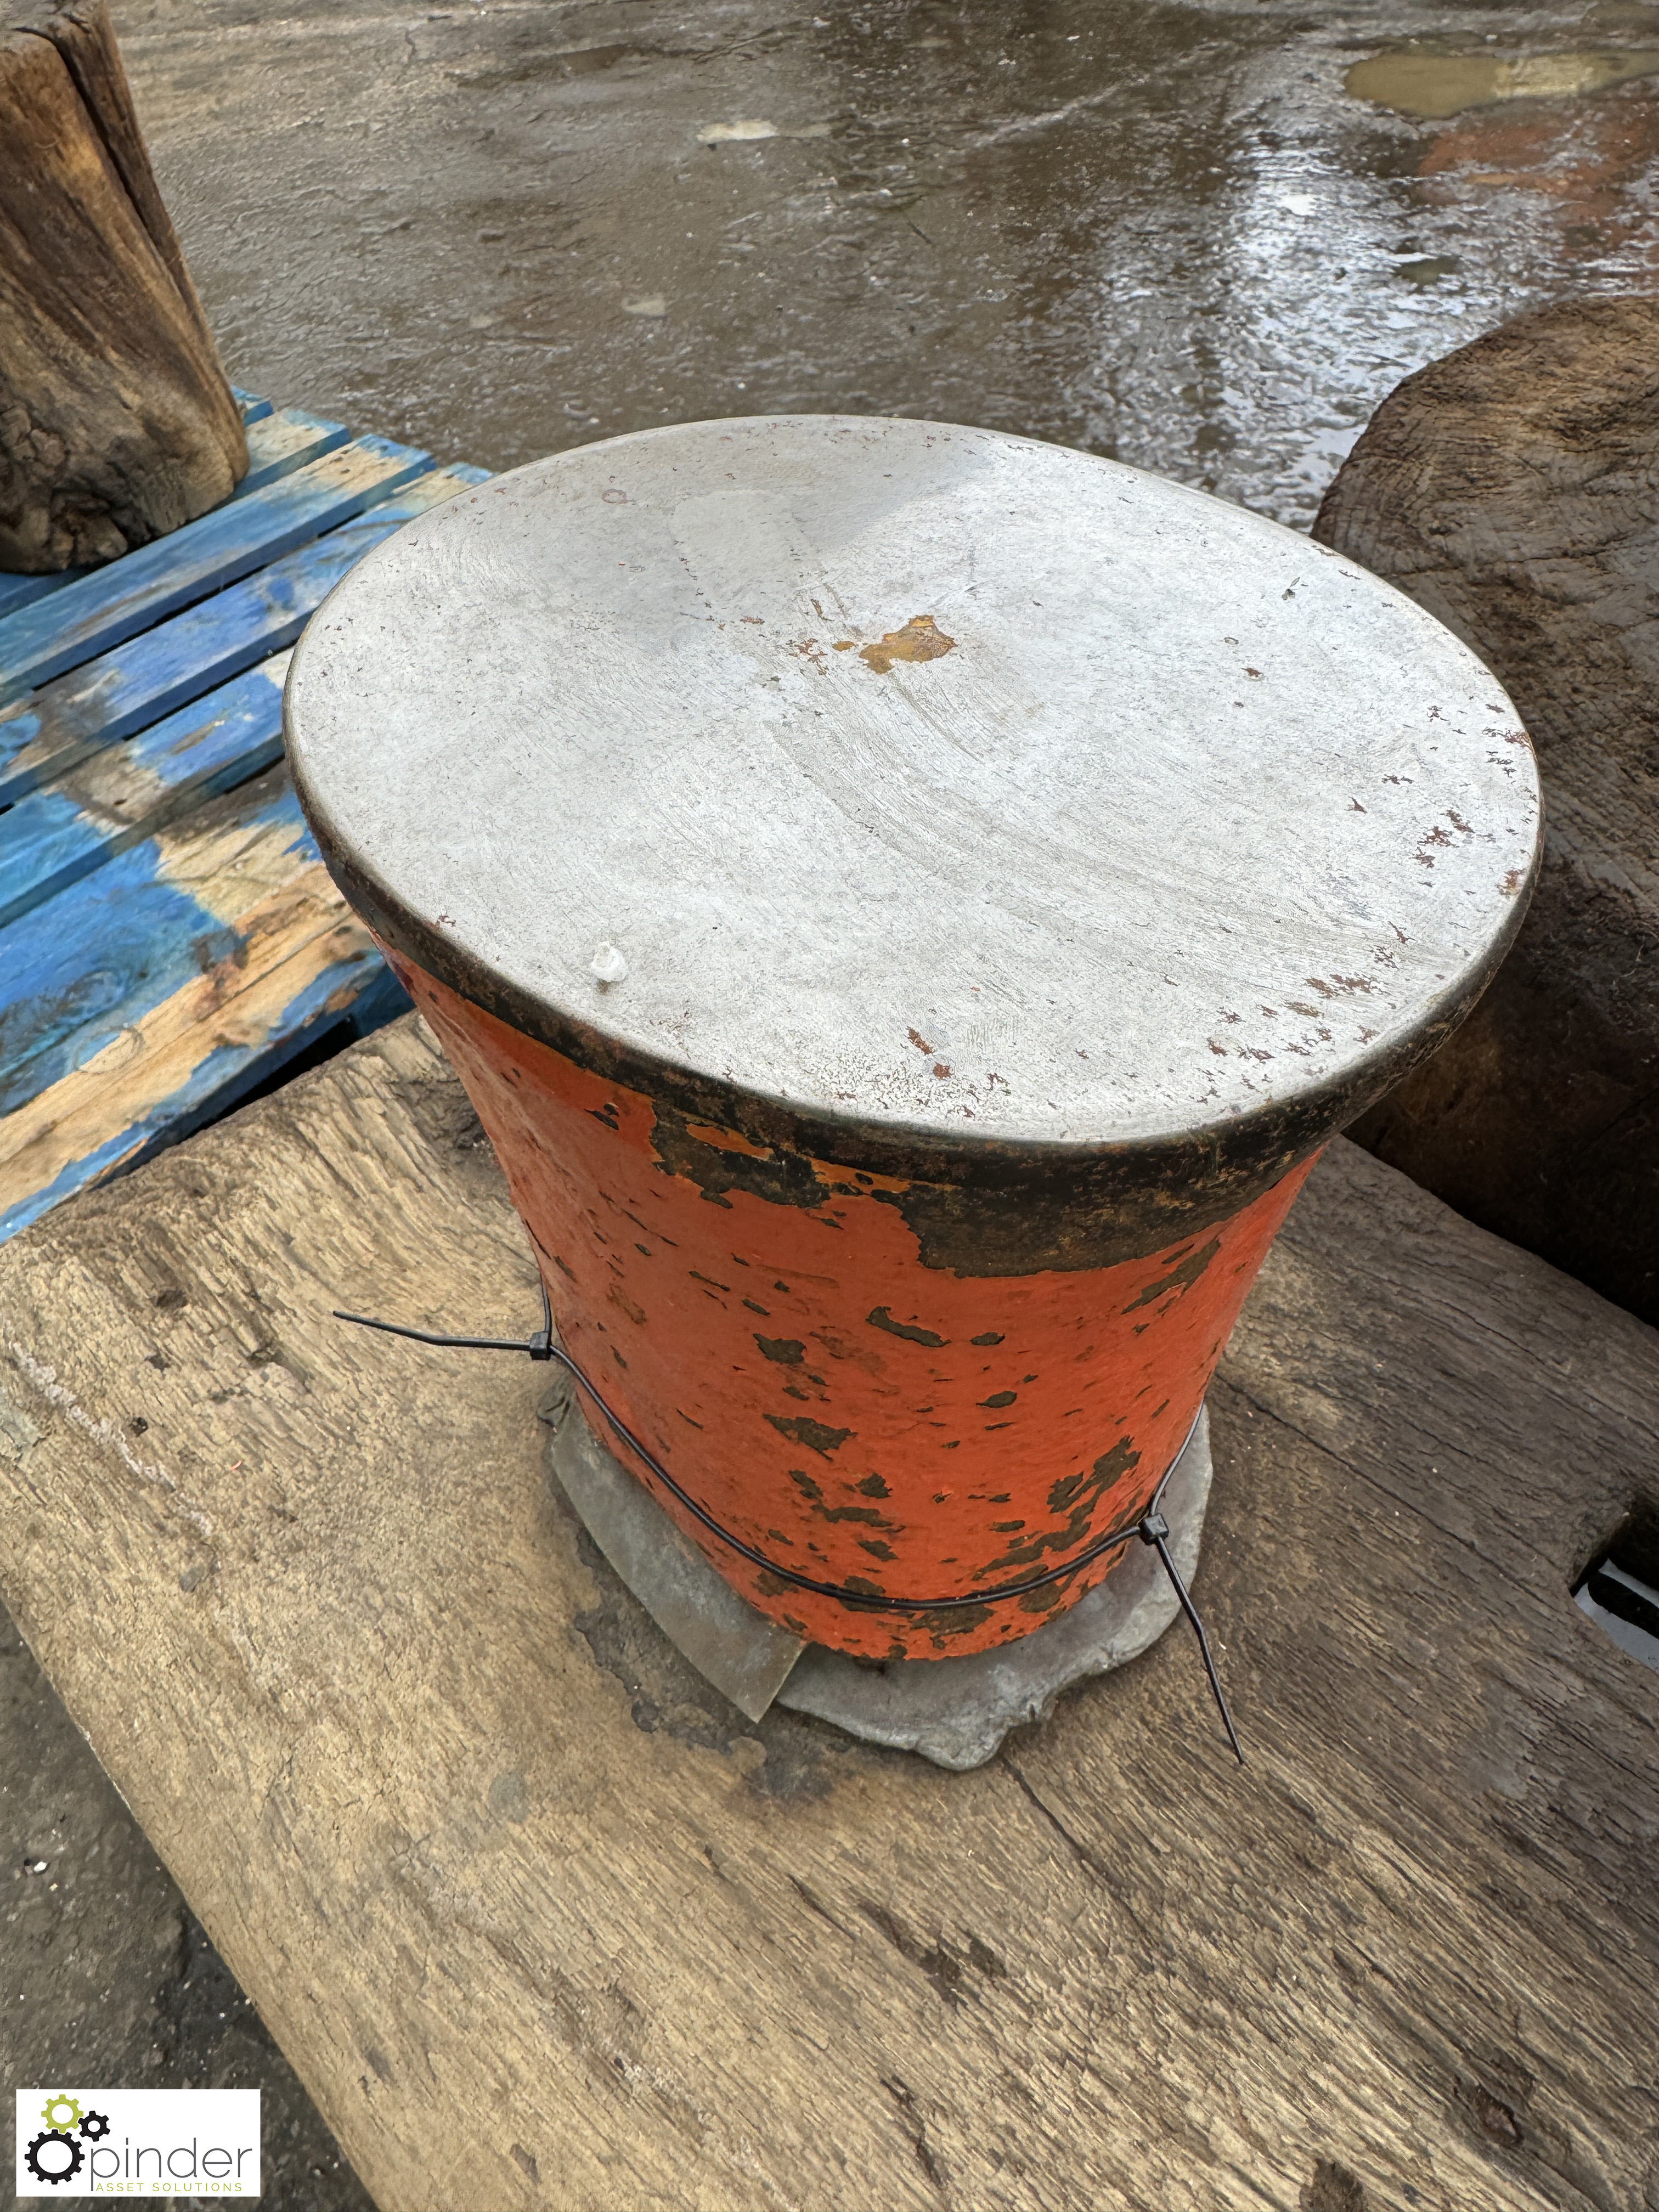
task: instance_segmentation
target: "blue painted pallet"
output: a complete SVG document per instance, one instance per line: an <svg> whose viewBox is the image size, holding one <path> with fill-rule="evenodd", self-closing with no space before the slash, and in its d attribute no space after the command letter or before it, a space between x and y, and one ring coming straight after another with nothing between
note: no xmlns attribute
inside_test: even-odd
<svg viewBox="0 0 1659 2212"><path fill-rule="evenodd" d="M0 712L0 806L13 805L38 786L59 781L97 750L117 744L247 666L294 642L320 599L370 546L425 508L483 479L482 471L430 470L394 496L368 509L354 522L336 529L51 682Z"/></svg>
<svg viewBox="0 0 1659 2212"><path fill-rule="evenodd" d="M372 436L356 439L225 504L172 533L65 585L62 589L0 619L0 700L36 687L147 629L173 611L260 568L356 514L434 465L430 455Z"/></svg>
<svg viewBox="0 0 1659 2212"><path fill-rule="evenodd" d="M3 934L18 959L0 972L0 1242L76 1191L133 1166L222 1112L328 1027L363 1034L409 1006L360 925L343 911L280 769L112 860L86 883L38 907Z"/></svg>
<svg viewBox="0 0 1659 2212"><path fill-rule="evenodd" d="M221 1113L328 1034L366 1034L408 1003L328 878L281 769L280 687L289 648L319 601L359 557L414 515L487 479L482 470L437 467L428 455L238 393L248 428L251 469L234 497L211 514L101 569L58 578L0 578L0 1242L76 1190L123 1171Z"/></svg>

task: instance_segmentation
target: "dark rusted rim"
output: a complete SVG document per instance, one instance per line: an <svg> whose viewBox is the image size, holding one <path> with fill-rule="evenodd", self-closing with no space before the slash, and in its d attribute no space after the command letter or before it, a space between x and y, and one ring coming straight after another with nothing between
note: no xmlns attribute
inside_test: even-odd
<svg viewBox="0 0 1659 2212"><path fill-rule="evenodd" d="M845 1166L926 1182L988 1188L1072 1190L1090 1179L1132 1190L1178 1174L1198 1199L1209 1183L1225 1190L1225 1212L1248 1201L1249 1186L1267 1188L1437 1049L1478 1001L1507 953L1528 909L1541 857L1541 817L1526 877L1482 960L1426 1008L1412 1035L1361 1059L1341 1078L1191 1132L1116 1141L984 1138L868 1119L767 1094L734 1079L677 1065L630 1047L501 976L392 896L390 890L347 854L307 787L301 761L290 750L290 770L300 802L332 878L349 902L383 942L473 1005L589 1071L692 1118L732 1129L753 1142Z"/></svg>

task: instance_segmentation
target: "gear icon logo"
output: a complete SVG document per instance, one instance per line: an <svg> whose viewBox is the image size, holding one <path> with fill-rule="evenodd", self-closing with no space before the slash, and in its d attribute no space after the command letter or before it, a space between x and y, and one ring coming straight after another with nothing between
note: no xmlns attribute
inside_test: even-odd
<svg viewBox="0 0 1659 2212"><path fill-rule="evenodd" d="M61 2128L45 2129L32 2140L25 2153L25 2163L32 2176L52 2188L72 2179L84 2164L84 2154L75 2137ZM73 2100L58 2100L57 2103L72 2103Z"/></svg>
<svg viewBox="0 0 1659 2212"><path fill-rule="evenodd" d="M68 2095L59 2094L48 2097L41 2110L41 2118L46 2122L47 2130L55 2132L78 2128L82 2118L82 2108L77 2100Z"/></svg>
<svg viewBox="0 0 1659 2212"><path fill-rule="evenodd" d="M95 2142L103 2139L110 2131L110 2121L106 2116L95 2111L89 2111L81 2121L79 2133L83 2139Z"/></svg>

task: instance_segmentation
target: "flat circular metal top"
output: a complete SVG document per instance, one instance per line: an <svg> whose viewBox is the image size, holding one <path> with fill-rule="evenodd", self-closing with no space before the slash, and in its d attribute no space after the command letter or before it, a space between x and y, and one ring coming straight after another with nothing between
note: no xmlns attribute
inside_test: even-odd
<svg viewBox="0 0 1659 2212"><path fill-rule="evenodd" d="M1476 657L1403 595L1297 533L1193 490L1084 453L992 433L906 420L786 416L668 428L586 447L520 470L426 514L363 559L313 619L288 681L288 744L302 800L334 870L381 933L421 963L560 1048L802 1115L957 1149L1133 1146L1375 1094L1473 1000L1515 930L1536 862L1540 804L1534 760L1514 708Z"/></svg>

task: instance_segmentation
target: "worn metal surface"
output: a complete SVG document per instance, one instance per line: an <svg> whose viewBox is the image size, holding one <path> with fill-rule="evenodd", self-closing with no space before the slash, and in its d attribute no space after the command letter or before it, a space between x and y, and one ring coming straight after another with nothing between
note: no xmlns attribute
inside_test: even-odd
<svg viewBox="0 0 1659 2212"><path fill-rule="evenodd" d="M1437 1042L1482 987L1519 921L1537 854L1536 772L1513 708L1468 650L1402 596L1301 538L1227 504L1092 457L992 434L907 422L798 417L676 428L560 456L459 498L368 556L319 611L289 670L286 723L295 784L332 869L377 931L428 971L548 1044L674 1107L872 1169L934 1163L944 1182L1044 1161L1067 1182L1094 1156L1135 1153L1141 1182L1200 1135L1221 1166L1279 1173ZM605 983L592 963L614 945L628 972ZM897 658L927 617L926 657Z"/></svg>
<svg viewBox="0 0 1659 2212"><path fill-rule="evenodd" d="M776 1702L792 1710L816 1716L866 1740L918 1753L942 1767L965 1771L992 1759L1012 1729L1047 1720L1065 1690L1126 1664L1148 1649L1177 1617L1179 1604L1155 1550L1137 1541L1127 1547L1120 1566L1070 1610L1018 1643L995 1650L935 1660L897 1660L872 1666L814 1644L806 1650L778 1690ZM1169 1477L1162 1509L1172 1528L1169 1545L1178 1573L1189 1583L1195 1572L1212 1474L1206 1409ZM1194 1656L1194 1727L1211 1723L1207 1694Z"/></svg>
<svg viewBox="0 0 1659 2212"><path fill-rule="evenodd" d="M550 1465L564 1492L620 1578L688 1661L750 1719L757 1722L774 1702L825 1720L864 1740L914 1752L953 1771L967 1771L991 1759L1011 1729L1046 1720L1064 1690L1123 1665L1144 1652L1176 1618L1180 1606L1154 1550L1138 1542L1127 1547L1121 1566L1069 1611L1012 1645L966 1656L866 1662L791 1636L738 1596L596 1435L579 1401L567 1398L550 1447ZM1195 1573L1212 1476L1207 1411L1169 1475L1162 1502L1176 1571L1189 1583Z"/></svg>
<svg viewBox="0 0 1659 2212"><path fill-rule="evenodd" d="M619 1577L699 1673L752 1721L763 1717L805 1645L750 1606L720 1577L653 1498L596 1437L579 1402L568 1395L550 1447L550 1462L556 1480Z"/></svg>

